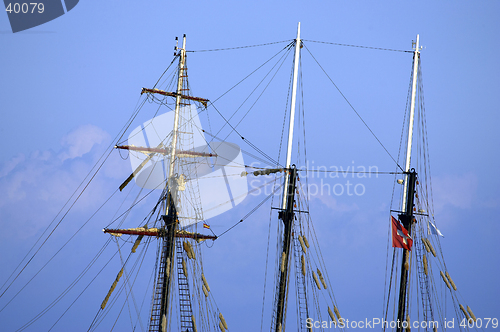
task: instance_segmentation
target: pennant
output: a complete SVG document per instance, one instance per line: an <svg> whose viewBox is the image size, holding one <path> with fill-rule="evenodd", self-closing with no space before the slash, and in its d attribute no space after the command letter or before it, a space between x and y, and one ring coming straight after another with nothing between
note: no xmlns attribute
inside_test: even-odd
<svg viewBox="0 0 500 332"><path fill-rule="evenodd" d="M207 229L210 229L210 226L208 224L204 223L203 222L203 227Z"/></svg>
<svg viewBox="0 0 500 332"><path fill-rule="evenodd" d="M402 226L398 220L397 220L392 216L391 215L392 223L392 246L394 247L401 248L409 250L411 250L412 245L413 241L411 237L408 233L406 229Z"/></svg>
<svg viewBox="0 0 500 332"><path fill-rule="evenodd" d="M430 220L428 222L428 234L438 235L444 237L444 236Z"/></svg>

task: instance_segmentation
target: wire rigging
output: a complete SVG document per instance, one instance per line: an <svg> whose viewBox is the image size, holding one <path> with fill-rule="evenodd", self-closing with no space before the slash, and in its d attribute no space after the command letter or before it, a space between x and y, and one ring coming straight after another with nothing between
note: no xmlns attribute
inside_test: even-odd
<svg viewBox="0 0 500 332"><path fill-rule="evenodd" d="M185 51L188 52L194 53L199 52L207 52L222 51L233 50L249 48L265 46L277 44L281 43L290 42L290 40L282 40L284 41L280 41L267 43L253 45L234 47L225 48L211 49L201 50L197 50Z"/></svg>
<svg viewBox="0 0 500 332"><path fill-rule="evenodd" d="M312 57L334 86L340 94L350 107L355 113L365 126L385 151L398 167L399 168L403 171L402 167L399 164L390 153L380 140L371 129L354 107L349 101L347 98L341 91L324 69L314 56L307 47L305 44L304 46L309 53Z"/></svg>
<svg viewBox="0 0 500 332"><path fill-rule="evenodd" d="M371 49L375 50L390 51L396 52L413 53L413 51L384 48L377 47L363 46L358 45L346 44L330 42L318 41L303 39L303 41L313 42L315 43L328 44L332 45L349 47L360 48Z"/></svg>
<svg viewBox="0 0 500 332"><path fill-rule="evenodd" d="M256 211L267 201L272 197L273 197L276 192L282 187L280 186L278 186L274 188L273 192L269 195L263 200L255 207L243 217L236 223L228 229L220 234L218 237L219 238L240 224L249 217ZM273 182L274 182L274 180L270 181Z"/></svg>
<svg viewBox="0 0 500 332"><path fill-rule="evenodd" d="M189 52L207 52L233 50L270 45L287 42L289 44L260 66L212 102L210 104L222 118L225 122L224 126L214 135L204 132L215 138L227 124L231 129L231 131L226 137L227 139L233 131L252 148L265 158L260 160L278 166L280 165L281 145L277 160L268 155L247 139L244 138L237 130L238 127L253 108L271 83L286 60L295 41L282 41L255 45L205 50L186 51ZM7 286L3 291L0 297L4 295L35 257L69 213L108 159L112 151L111 145L101 156L90 171L58 213L53 220L9 277L2 287ZM281 56L252 92L227 120L219 110L213 104L276 57L283 52ZM87 266L80 274L58 297L36 316L22 327L20 331L24 330L41 317L64 297L85 275L95 263L111 240L109 238L105 244ZM139 309L134 296L131 290L137 278L145 256L141 254L142 259L136 261L130 272L125 274L126 282L121 286L119 294L121 294L125 289L129 312L131 311L130 307L129 298L132 298L134 308L138 316L143 306ZM113 142L120 142L132 124L135 120L146 101L157 103L159 105L156 111L155 116L157 115L161 106L171 107L165 102L166 98L160 99L154 96L147 95L142 101L138 101L133 113ZM24 289L52 260L87 224L117 192L118 188L111 195L68 240L35 274L0 311L4 310ZM265 80L270 75L269 81L255 101L240 120L234 125L229 123L250 97ZM51 327L50 331L70 309L104 269L118 252L124 269L131 255L123 262L120 246L116 240L118 250L86 286ZM351 108L395 163L402 170L400 166L358 113L305 45L304 45L313 58ZM271 194L266 197L235 224L218 236L220 237L228 232L248 218L271 198L271 203L274 198L275 193L283 187L275 185ZM154 189L145 194L139 199L139 197L142 193L142 189L129 208L113 220L108 226L114 223L119 219L123 217L120 225L124 222L133 207L134 207L147 197L158 188L165 185L164 181ZM98 326L104 317L110 312L99 309L88 330L94 329ZM309 41L311 42L381 50L403 52L407 51L332 43L313 41ZM302 111L302 115L304 138L303 144L304 154L304 159L307 159L305 143L305 121L303 101L303 89L301 89L302 93ZM156 210L164 197L166 191L165 190L151 213L143 219L151 221ZM172 65L179 56L177 54L154 85L156 87ZM314 170L300 169L297 171L312 172L341 173L343 171ZM393 174L403 174L400 172L356 172L352 171L348 173ZM319 251L316 264L320 266L324 266L323 257ZM309 201L301 202L299 196L299 208L302 203L309 209ZM276 176L273 180L263 185L267 185L271 182L275 183L280 178ZM316 235L310 219L308 220L315 238ZM34 253L20 270L19 269L34 250ZM125 306L125 302L118 315L117 321L120 316ZM137 268L137 273L132 283L130 281ZM147 245L143 248L143 252L147 250L150 243L148 240ZM137 327L137 321L134 326L131 318L131 321L133 330ZM285 120L288 106L288 98L285 110ZM284 123L281 138L283 139L285 125ZM299 143L299 159L301 158L300 151L300 140ZM37 244L43 240L43 241L37 249ZM127 286L130 286L130 292L127 292ZM333 298L333 293L329 292L329 296ZM57 222L51 231L50 230L53 225L57 220ZM59 215L65 212L59 220ZM44 237L49 230L50 232L46 237ZM142 328L142 322L138 321ZM18 270L18 274L13 277ZM319 306L318 301L315 305ZM302 77L300 81L302 86ZM271 75L273 70L276 71ZM114 303L118 296L115 297ZM251 155L257 159L258 157ZM166 78L163 83L169 78Z"/></svg>
<svg viewBox="0 0 500 332"><path fill-rule="evenodd" d="M260 85L264 80L277 65L277 64L281 62L280 68L284 61L284 60L289 53L294 43L290 43L253 71L220 96L213 101L210 102L209 106L212 106L221 117L225 123L213 136L217 136L223 129L227 124L232 130L231 132L235 132L241 138L251 147L261 154L271 162L271 164L278 164L276 161L248 140L243 137L235 128L241 123L241 119L234 127L230 122L230 121L243 104L238 108L235 111L228 119L215 107L215 102L217 101L244 81L281 53L285 51L289 52L284 53L281 57L261 81L259 84ZM256 87L243 103L244 103L257 88ZM225 137L227 138L230 135L230 133Z"/></svg>

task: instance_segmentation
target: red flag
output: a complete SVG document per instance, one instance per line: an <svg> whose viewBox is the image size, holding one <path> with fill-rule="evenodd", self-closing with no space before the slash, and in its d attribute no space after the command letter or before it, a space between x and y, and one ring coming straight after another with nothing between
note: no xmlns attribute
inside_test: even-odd
<svg viewBox="0 0 500 332"><path fill-rule="evenodd" d="M391 215L392 223L392 246L394 247L401 248L409 250L411 250L412 245L413 241L411 237L408 233L406 229L402 226L398 220L397 220L392 216Z"/></svg>
<svg viewBox="0 0 500 332"><path fill-rule="evenodd" d="M204 223L203 222L203 227L209 229L210 229L210 226L208 224Z"/></svg>

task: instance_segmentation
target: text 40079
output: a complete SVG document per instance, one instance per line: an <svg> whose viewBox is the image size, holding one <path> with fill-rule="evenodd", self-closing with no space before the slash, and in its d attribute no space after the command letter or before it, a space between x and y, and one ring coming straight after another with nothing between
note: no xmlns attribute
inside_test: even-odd
<svg viewBox="0 0 500 332"><path fill-rule="evenodd" d="M483 328L488 328L491 321L491 327L494 328L498 328L498 319L496 318L478 318L474 321L471 317L468 321L465 318L461 321L460 326L464 328L468 327L469 328L479 328L485 327Z"/></svg>
<svg viewBox="0 0 500 332"><path fill-rule="evenodd" d="M13 13L18 14L38 13L40 14L44 12L44 4L42 3L9 3L6 8L6 10L9 14Z"/></svg>

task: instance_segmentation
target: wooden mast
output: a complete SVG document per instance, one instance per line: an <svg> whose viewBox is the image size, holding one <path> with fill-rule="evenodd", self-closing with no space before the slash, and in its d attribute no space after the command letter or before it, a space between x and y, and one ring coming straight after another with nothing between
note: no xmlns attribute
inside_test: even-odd
<svg viewBox="0 0 500 332"><path fill-rule="evenodd" d="M161 286L159 327L161 332L166 331L167 319L170 307L170 293L175 251L175 236L178 224L177 214L174 202L177 200L177 184L174 177L178 136L179 116L182 98L182 93L183 81L185 74L185 57L186 35L184 35L182 47L179 51L179 60L178 79L173 132L170 150L169 172L167 181L167 194L165 208L165 215L163 216L164 226L167 230L163 240L161 263L163 265L159 272L162 273L163 285Z"/></svg>
<svg viewBox="0 0 500 332"><path fill-rule="evenodd" d="M412 232L413 210L416 178L417 176L415 170L410 171L411 154L414 117L418 70L420 50L419 45L419 35L417 35L414 49L413 70L413 76L411 98L410 113L407 145L406 162L404 171L405 175L403 197L403 212L399 216L400 221L410 236ZM404 331L403 323L406 319L405 315L406 311L407 295L409 269L409 250L403 249L403 256L402 260L399 293L397 321L397 332Z"/></svg>
<svg viewBox="0 0 500 332"><path fill-rule="evenodd" d="M281 332L284 324L284 318L286 315L286 299L287 289L290 247L292 240L292 232L294 216L295 182L296 184L297 172L295 166L291 167L291 154L293 138L293 134L295 111L298 70L301 41L300 38L300 22L298 22L297 37L295 43L295 55L291 105L291 109L289 125L288 146L286 164L287 176L285 176L283 194L282 208L279 214L279 218L283 221L284 227L284 231L282 239L282 253L279 260L280 269L276 300L276 318L274 323L276 332Z"/></svg>

